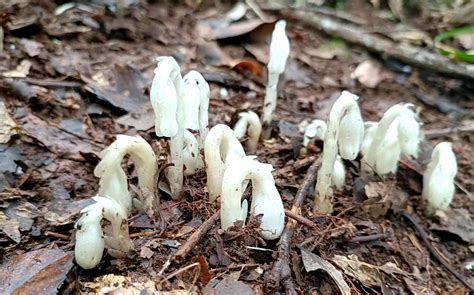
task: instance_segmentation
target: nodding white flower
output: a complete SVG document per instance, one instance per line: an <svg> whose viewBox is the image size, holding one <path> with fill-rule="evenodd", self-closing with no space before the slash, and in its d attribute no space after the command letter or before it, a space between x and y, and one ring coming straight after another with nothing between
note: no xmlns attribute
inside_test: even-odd
<svg viewBox="0 0 474 295"><path fill-rule="evenodd" d="M256 151L259 139L261 134L262 128L259 117L255 112L251 111L245 112L239 112L239 119L236 123L233 130L235 135L239 140L243 138L248 130L249 138L246 145L248 153L253 153Z"/></svg>
<svg viewBox="0 0 474 295"><path fill-rule="evenodd" d="M427 212L431 214L438 210L446 211L449 207L454 195L455 191L454 179L457 173L457 161L452 149L452 144L448 142L440 142L434 149L432 153L432 157L423 176L423 188L422 195L428 202Z"/></svg>
<svg viewBox="0 0 474 295"><path fill-rule="evenodd" d="M311 139L316 138L322 140L324 140L325 132L326 134L327 125L325 121L317 119L316 119L306 126L304 134L303 142L303 146L306 147Z"/></svg>
<svg viewBox="0 0 474 295"><path fill-rule="evenodd" d="M100 262L104 248L108 249L111 255L118 258L123 256L134 247L129 237L127 219L127 213L124 207L112 198L95 196L93 199L95 203L88 206L81 211L82 215L76 224L76 233L75 256L77 262L82 268L89 269L94 267ZM101 222L103 218L110 222L110 226L106 227L102 230Z"/></svg>
<svg viewBox="0 0 474 295"><path fill-rule="evenodd" d="M328 124L324 140L324 145L322 162L317 179L314 212L317 213L328 214L332 212L332 191L330 188L334 165L337 157L338 151L343 159L352 160L356 158L361 146L364 132L364 127L357 101L359 97L347 91L343 91L332 107L329 115Z"/></svg>
<svg viewBox="0 0 474 295"><path fill-rule="evenodd" d="M288 38L285 31L286 27L286 20L280 20L275 23L274 30L272 34L272 37L270 45L270 56L268 66L268 71L272 73L276 73L280 74L284 72L287 59L289 55L290 49L289 39Z"/></svg>
<svg viewBox="0 0 474 295"><path fill-rule="evenodd" d="M399 104L393 106L386 111L374 131L372 129L369 148L364 147L365 151L362 161L362 167L364 171L373 172L382 175L392 172L395 173L398 167L398 161L401 154L408 156L417 157L419 144L421 139L419 123L416 121L414 112L411 110L412 104Z"/></svg>
<svg viewBox="0 0 474 295"><path fill-rule="evenodd" d="M210 90L209 85L201 74L196 71L191 71L183 77L184 86L183 111L184 128L194 130L199 130L201 138L205 139L204 132L205 134L208 124L208 114Z"/></svg>
<svg viewBox="0 0 474 295"><path fill-rule="evenodd" d="M179 107L179 101L182 95L182 80L179 67L175 60L171 57L164 56L158 58L157 68L154 71L155 76L154 77L150 91L150 99L155 115L155 132L157 136L168 137L174 137L178 132L178 125L177 114Z"/></svg>
<svg viewBox="0 0 474 295"><path fill-rule="evenodd" d="M334 164L333 172L331 178L331 182L336 188L340 189L344 186L345 182L345 168L341 157L338 155Z"/></svg>
<svg viewBox="0 0 474 295"><path fill-rule="evenodd" d="M96 167L94 171L95 176L100 178L98 195L110 197L115 200L123 206L128 214L130 214L132 201L128 189L127 177L121 166L121 162L126 155L130 155L137 171L138 176L139 186L142 191L147 191L154 195L154 186L155 176L157 169L157 162L155 153L151 147L142 137L138 136L117 135L117 139L108 147L102 151L101 155L102 159Z"/></svg>
<svg viewBox="0 0 474 295"><path fill-rule="evenodd" d="M150 92L151 103L155 114L155 132L157 136L171 137L170 144L170 158L173 166L168 167L166 175L168 180L172 199L180 199L182 195L183 179L183 158L182 151L184 147L183 105L183 83L179 66L173 57L166 56L157 58L158 62L157 67L154 72L155 74Z"/></svg>
<svg viewBox="0 0 474 295"><path fill-rule="evenodd" d="M260 234L264 239L271 240L278 238L282 233L284 226L284 207L279 193L275 186L275 182L271 173L273 169L272 165L268 164L263 164L255 160L255 156L247 156L235 161L231 162L224 174L222 185L221 206L221 225L224 230L232 226L236 221L241 220L245 222L247 207L247 203L241 204L243 189L242 183L247 180L252 181L252 200L250 213L254 215L263 215L260 227Z"/></svg>
<svg viewBox="0 0 474 295"><path fill-rule="evenodd" d="M186 168L183 175L187 176L195 174L198 170L204 167L204 164L201 156L199 152L199 146L197 141L194 135L190 131L186 130L184 132L184 141L185 147L183 151L183 157L184 165Z"/></svg>
<svg viewBox="0 0 474 295"><path fill-rule="evenodd" d="M219 124L210 129L204 144L204 149L206 165L207 180L207 184L210 200L213 201L221 194L222 182L222 178L227 166L231 161L245 157L245 152L239 141L235 136L231 128L223 124Z"/></svg>
<svg viewBox="0 0 474 295"><path fill-rule="evenodd" d="M275 25L270 46L270 56L268 66L268 83L266 89L266 93L264 101L262 116L262 125L264 126L263 137L264 139L268 139L271 134L271 123L273 112L275 111L277 102L277 87L279 76L284 71L287 59L289 55L290 49L289 39L288 38L285 31L286 25L286 21L280 19Z"/></svg>

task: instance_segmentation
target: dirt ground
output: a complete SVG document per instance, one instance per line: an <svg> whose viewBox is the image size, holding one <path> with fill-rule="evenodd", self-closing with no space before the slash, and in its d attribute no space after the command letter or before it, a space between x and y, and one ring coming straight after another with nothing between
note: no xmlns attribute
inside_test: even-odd
<svg viewBox="0 0 474 295"><path fill-rule="evenodd" d="M93 173L100 151L114 141L116 134L141 135L151 144L164 164L167 156L167 140L154 135L153 118L148 96L157 56L171 55L179 62L183 74L193 69L202 72L211 87L210 126L220 123L231 125L238 111L250 109L260 113L265 93L268 44L275 20L285 17L292 50L279 83L279 98L271 141L260 143L257 153L258 161L273 164L276 184L287 209L291 208L309 167L322 154L322 142L312 141L305 155L300 152L302 139L301 124L317 118L325 120L334 101L343 89L360 96L359 103L364 120L377 121L390 106L402 102L414 104L425 135L418 159L402 158L397 174L381 178L367 178L359 172L360 159L346 162L346 185L335 193L335 211L330 217L312 215L313 185L299 213L306 221L298 221L290 246L289 264L293 289L300 294L336 294L340 287L326 269L315 266L317 258L329 263L355 294L463 294L470 291L438 261L409 217L427 234L427 241L454 271L473 287L474 283L473 169L474 141L472 114L474 107L474 84L472 80L445 76L407 65L325 34L305 25L285 10L262 10L249 8L233 25L224 17L233 5L218 1L188 1L181 3L166 1L143 1L115 12L103 5L86 2L68 8L65 1L27 0L8 0L0 5L0 23L4 31L3 49L0 53L0 103L0 128L0 282L8 282L7 289L26 294L43 289L45 294L54 293L57 285L61 294L96 292L115 294L134 294L170 291L175 293L200 292L207 294L266 294L289 291L287 282L269 283L268 277L280 257L278 241L264 241L258 237L258 220L251 221L243 228L223 233L217 220L183 259L176 260L174 254L220 207L208 201L204 170L186 179L184 198L178 203L165 194L161 194L161 210L167 225L163 233L143 214L130 217L129 226L135 249L125 259L114 259L106 253L98 267L85 271L73 262L74 226L80 210L91 202L98 189L98 180ZM441 141L451 141L458 161L457 188L451 208L445 216L429 218L424 214L425 202L421 199L422 175L434 146ZM348 1L341 10L351 14L355 23L372 32L396 31L397 21L382 17L388 8L377 10L367 1ZM377 80L371 87L350 75L358 65L370 60L372 64L367 78ZM423 28L431 38L439 32L427 16L416 18L412 25ZM136 172L131 161L123 162L132 184L137 184Z"/></svg>

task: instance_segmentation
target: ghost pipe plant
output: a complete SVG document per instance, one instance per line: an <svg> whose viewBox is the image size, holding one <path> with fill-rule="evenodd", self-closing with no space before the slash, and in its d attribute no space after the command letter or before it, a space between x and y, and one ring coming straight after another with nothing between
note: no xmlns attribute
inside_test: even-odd
<svg viewBox="0 0 474 295"><path fill-rule="evenodd" d="M210 201L214 201L221 193L222 183L222 178L227 167L231 161L244 157L245 153L243 148L239 141L235 136L231 128L223 124L219 124L210 129L204 144L204 151L206 164L207 184Z"/></svg>
<svg viewBox="0 0 474 295"><path fill-rule="evenodd" d="M127 177L121 166L121 162L126 155L130 155L137 171L140 191L141 193L140 198L147 214L153 213L155 175L157 170L157 161L155 153L149 144L141 136L136 136L118 135L116 141L114 142L101 153L102 159L96 167L94 171L95 176L100 178L98 195L112 198L120 204L125 210L127 216L130 215L132 202L128 188Z"/></svg>
<svg viewBox="0 0 474 295"><path fill-rule="evenodd" d="M315 195L314 213L328 214L332 212L332 191L330 187L332 178L333 171L338 152L343 159L354 160L357 156L363 139L364 129L360 111L357 102L358 96L344 90L341 95L333 105L329 115L328 125L324 140L324 145L321 168L318 173Z"/></svg>
<svg viewBox="0 0 474 295"><path fill-rule="evenodd" d="M194 130L194 131L199 130L199 138L200 144L198 145L202 148L208 129L207 130L208 122L208 113L210 89L208 84L200 73L196 71L191 71L183 77L184 86L183 109L183 120L184 128Z"/></svg>
<svg viewBox="0 0 474 295"><path fill-rule="evenodd" d="M187 176L195 174L198 170L204 167L203 161L199 152L199 146L197 141L194 135L188 130L184 130L184 140L183 159L184 165L186 169L184 171L184 175Z"/></svg>
<svg viewBox="0 0 474 295"><path fill-rule="evenodd" d="M290 50L289 40L285 33L286 21L280 19L275 25L270 46L270 56L268 66L268 83L266 89L266 93L264 101L262 117L262 124L264 129L262 135L262 139L268 139L271 134L271 124L273 112L275 111L277 102L277 87L279 75L284 72L285 66Z"/></svg>
<svg viewBox="0 0 474 295"><path fill-rule="evenodd" d="M235 135L239 140L244 137L247 131L249 135L249 139L247 142L247 152L252 153L256 151L259 139L261 134L262 128L258 115L252 111L243 112L239 113L239 119L234 126L233 130Z"/></svg>
<svg viewBox="0 0 474 295"><path fill-rule="evenodd" d="M368 152L374 136L377 128L378 124L377 122L369 121L365 122L364 123L364 127L365 129L364 134L364 138L361 147L361 154L365 156Z"/></svg>
<svg viewBox="0 0 474 295"><path fill-rule="evenodd" d="M411 110L412 104L399 104L393 106L386 111L373 133L370 145L362 160L362 167L364 171L373 172L380 175L396 172L400 155L411 156L416 158L418 153L418 147L420 140L420 126L415 117L415 113Z"/></svg>
<svg viewBox="0 0 474 295"><path fill-rule="evenodd" d="M427 213L431 215L437 210L445 211L448 209L453 197L455 190L454 179L457 172L457 165L456 158L452 150L451 142L440 142L434 149L432 153L432 157L423 176L423 187L422 196L428 201Z"/></svg>
<svg viewBox="0 0 474 295"><path fill-rule="evenodd" d="M174 58L166 56L157 58L158 62L150 92L151 103L155 113L155 132L157 136L171 137L170 144L170 155L172 166L168 168L167 177L171 192L172 199L180 199L182 194L183 180L183 154L182 152L184 145L183 108L182 96L183 98L183 83L179 67Z"/></svg>
<svg viewBox="0 0 474 295"><path fill-rule="evenodd" d="M323 141L326 133L327 125L323 120L316 119L306 126L303 141L303 146L306 147L311 139L317 138ZM331 184L336 186L338 189L342 188L345 182L345 170L342 158L338 155L335 160L332 174L331 179Z"/></svg>
<svg viewBox="0 0 474 295"><path fill-rule="evenodd" d="M242 183L247 180L252 181L252 200L250 213L254 215L263 215L260 227L260 234L265 240L272 240L278 238L282 232L284 227L284 207L279 193L276 188L274 179L271 173L273 169L272 165L268 164L263 164L255 160L253 156L247 156L236 161L231 162L224 174L222 184L221 207L220 212L222 229L226 229L232 226L236 221L241 220L245 222L247 210L247 204L245 200L241 205L241 200L243 192Z"/></svg>
<svg viewBox="0 0 474 295"><path fill-rule="evenodd" d="M114 257L119 258L123 257L127 252L133 248L133 244L129 237L126 209L118 202L111 198L97 196L92 199L96 202L88 206L81 211L82 215L75 225L76 230L75 258L77 263L84 269L91 269L98 265L102 257L104 248L108 249L110 254ZM111 223L103 229L101 223L104 218Z"/></svg>
<svg viewBox="0 0 474 295"><path fill-rule="evenodd" d="M306 147L311 139L315 138L323 140L326 132L327 126L325 121L317 119L316 119L306 126L303 139L303 146Z"/></svg>

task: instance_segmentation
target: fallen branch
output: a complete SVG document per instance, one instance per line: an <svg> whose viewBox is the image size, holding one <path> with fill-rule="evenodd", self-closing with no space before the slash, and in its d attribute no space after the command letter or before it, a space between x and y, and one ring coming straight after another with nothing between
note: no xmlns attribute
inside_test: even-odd
<svg viewBox="0 0 474 295"><path fill-rule="evenodd" d="M217 211L197 229L183 245L179 248L174 257L175 261L179 263L183 261L186 256L196 245L199 241L208 231L220 217L219 211Z"/></svg>
<svg viewBox="0 0 474 295"><path fill-rule="evenodd" d="M349 42L363 46L370 50L381 53L386 56L394 58L406 63L430 70L454 76L463 77L474 79L474 65L455 63L450 59L441 55L419 47L404 43L397 43L377 35L369 33L356 26L338 21L331 18L303 11L297 11L295 12L288 12L289 16L306 24L326 33L326 34L339 37Z"/></svg>
<svg viewBox="0 0 474 295"><path fill-rule="evenodd" d="M301 224L305 225L313 229L317 229L316 225L310 220L304 217L299 214L293 212L293 211L286 209L285 210L285 215L290 218L294 220L295 220Z"/></svg>
<svg viewBox="0 0 474 295"><path fill-rule="evenodd" d="M277 261L274 264L272 269L265 274L265 283L268 288L274 290L280 287L281 282L282 283L287 294L298 294L295 289L291 274L290 262L289 259L292 239L296 226L298 222L294 219L288 219L287 223L278 243L278 252L279 256ZM317 176L317 172L320 166L321 162L320 158L311 165L306 174L303 183L297 193L291 211L295 215L300 215L299 213L306 197L311 187L315 184Z"/></svg>
<svg viewBox="0 0 474 295"><path fill-rule="evenodd" d="M403 213L403 217L405 217L414 227L416 231L427 248L433 257L440 263L460 282L469 289L469 293L474 292L474 287L470 285L470 283L460 274L455 270L451 266L448 262L439 255L437 251L434 247L429 241L427 234L423 228L412 216L407 213Z"/></svg>

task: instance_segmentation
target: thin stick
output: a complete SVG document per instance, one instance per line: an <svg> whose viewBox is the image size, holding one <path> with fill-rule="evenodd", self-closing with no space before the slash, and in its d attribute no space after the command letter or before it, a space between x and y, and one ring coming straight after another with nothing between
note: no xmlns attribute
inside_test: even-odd
<svg viewBox="0 0 474 295"><path fill-rule="evenodd" d="M437 251L434 247L429 241L427 234L423 228L412 216L407 213L403 213L403 217L405 217L414 227L421 238L423 242L428 249L432 256L446 268L456 279L468 288L470 292L474 292L474 287L469 284L463 277L452 268L448 262L439 255Z"/></svg>
<svg viewBox="0 0 474 295"><path fill-rule="evenodd" d="M50 231L45 231L44 234L45 236L49 236L57 238L62 240L66 240L69 241L70 239L70 237L66 235Z"/></svg>
<svg viewBox="0 0 474 295"><path fill-rule="evenodd" d="M197 262L189 265L174 272L166 277L157 284L160 285L166 281L167 281L171 278L191 268L196 267L196 266L200 268L200 264Z"/></svg>
<svg viewBox="0 0 474 295"><path fill-rule="evenodd" d="M474 78L474 65L453 62L452 60L437 53L420 47L407 44L397 43L391 41L387 38L380 37L375 34L371 34L356 26L346 23L341 22L332 18L322 16L304 11L287 13L290 17L324 32L329 35L339 37L349 42L357 44L367 48L367 49L381 53L385 56L398 59L406 63L426 69L454 76L463 77Z"/></svg>
<svg viewBox="0 0 474 295"><path fill-rule="evenodd" d="M290 210L286 209L285 210L285 214L286 216L295 220L300 223L309 227L313 229L318 229L314 223L310 220L304 217L299 214L297 214Z"/></svg>
<svg viewBox="0 0 474 295"><path fill-rule="evenodd" d="M199 241L217 221L220 216L219 211L217 211L196 230L190 237L186 242L186 243L181 246L176 253L174 258L176 262L181 263L184 259L187 254L194 248Z"/></svg>
<svg viewBox="0 0 474 295"><path fill-rule="evenodd" d="M282 234L278 243L278 251L279 257L277 261L275 262L271 271L267 272L265 276L265 282L267 287L273 290L279 288L281 283L282 283L285 288L286 294L296 295L297 293L293 283L289 261L291 242L297 223L297 221L293 219L289 219ZM303 183L295 196L295 200L291 210L292 213L299 215L300 209L311 187L315 184L317 176L317 172L321 164L321 157L311 165L306 174Z"/></svg>

